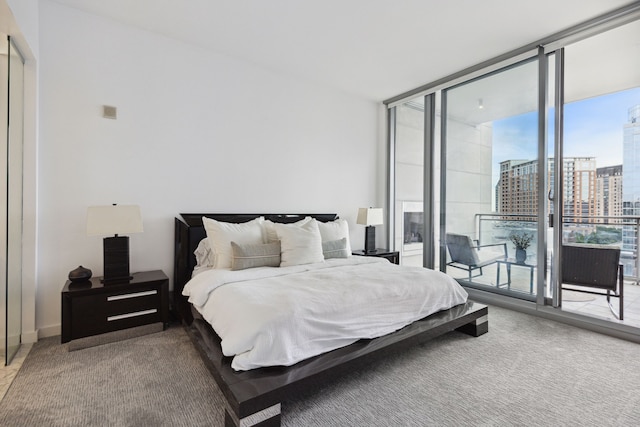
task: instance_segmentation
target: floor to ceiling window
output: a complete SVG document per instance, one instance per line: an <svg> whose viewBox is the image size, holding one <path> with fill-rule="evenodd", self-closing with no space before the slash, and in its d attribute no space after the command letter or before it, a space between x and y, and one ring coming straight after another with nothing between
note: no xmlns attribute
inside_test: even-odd
<svg viewBox="0 0 640 427"><path fill-rule="evenodd" d="M467 75L453 74L449 83L443 79L415 90L405 99L400 96L388 101L394 119L391 145L393 156L389 208L395 211L395 226L390 230L392 247L404 253L403 263L438 268L488 300L517 300L544 315L573 320L620 335L640 337L640 299L640 135L640 5L633 5L514 51L512 59L500 58L469 69ZM567 245L602 248L618 248L624 269L625 317L621 321L598 290L593 294L565 289L563 252ZM409 250L434 245L437 261L431 266L423 259L408 256ZM430 243L415 244L426 237L416 230L427 230L430 218L435 229ZM428 121L442 123L435 139L427 137ZM425 112L425 100L431 97L442 100L438 107ZM430 155L435 164L427 164Z"/></svg>
<svg viewBox="0 0 640 427"><path fill-rule="evenodd" d="M604 296L564 291L559 296L562 309L619 323L640 326L640 287L638 283L638 235L640 220L640 71L640 21L636 21L571 44L564 47L564 90L562 152L563 193L562 212L562 244L583 245L619 249L625 276L623 302L626 311L623 321L619 319L616 307L618 300L609 307Z"/></svg>
<svg viewBox="0 0 640 427"><path fill-rule="evenodd" d="M538 84L538 64L536 60L530 60L443 91L444 119L443 146L444 182L442 199L446 200L443 211L441 228L444 234L441 257L447 257L448 262L440 268L470 286L477 286L524 297L535 297L535 279L541 262L537 258L537 237L538 183L546 180L539 180L537 116Z"/></svg>

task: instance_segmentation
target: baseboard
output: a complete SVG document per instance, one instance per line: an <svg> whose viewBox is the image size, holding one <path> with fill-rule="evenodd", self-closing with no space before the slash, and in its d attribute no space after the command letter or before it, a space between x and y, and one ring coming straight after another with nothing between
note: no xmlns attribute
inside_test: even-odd
<svg viewBox="0 0 640 427"><path fill-rule="evenodd" d="M43 327L38 330L38 339L40 339L58 335L61 335L61 326L62 325L58 324L53 326Z"/></svg>
<svg viewBox="0 0 640 427"><path fill-rule="evenodd" d="M21 336L21 343L26 344L32 343L36 343L38 340L39 335L39 331L37 330L33 330L35 331L27 331L29 332L22 331Z"/></svg>

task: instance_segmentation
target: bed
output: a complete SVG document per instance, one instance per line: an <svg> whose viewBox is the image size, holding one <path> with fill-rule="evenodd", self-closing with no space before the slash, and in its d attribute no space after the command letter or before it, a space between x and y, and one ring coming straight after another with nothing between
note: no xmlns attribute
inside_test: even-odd
<svg viewBox="0 0 640 427"><path fill-rule="evenodd" d="M175 221L174 309L184 324L191 339L221 390L226 400L225 424L229 426L280 425L280 403L298 391L336 378L363 363L393 354L451 331L457 330L476 337L488 332L488 310L486 306L467 301L422 317L395 331L375 338L361 339L314 356L303 356L301 361L292 360L290 365L264 366L251 364L234 366L234 357L224 355L222 340L204 317L208 315L201 302L195 300L193 305L182 292L196 281L190 281L194 270L199 265L194 254L207 234L203 220L203 216L219 222L238 224L248 224L260 217L277 224L298 223L309 217L328 225L338 222L337 214L181 214ZM348 263L358 264L347 268L354 269L370 263L376 268L383 268L370 259L361 258ZM334 269L333 264L346 264L347 260L328 260L319 275ZM203 278L206 271L193 276ZM377 263L387 261L376 258ZM263 278L267 282L275 279Z"/></svg>

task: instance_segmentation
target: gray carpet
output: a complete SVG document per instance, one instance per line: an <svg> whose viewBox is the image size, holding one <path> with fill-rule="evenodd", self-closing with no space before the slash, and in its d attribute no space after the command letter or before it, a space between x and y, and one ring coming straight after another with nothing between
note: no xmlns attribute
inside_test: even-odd
<svg viewBox="0 0 640 427"><path fill-rule="evenodd" d="M283 426L416 426L447 425L499 426L506 425L621 426L640 425L640 346L558 323L490 306L490 332L478 338L452 333L404 353L366 366L321 388L304 393L282 404ZM174 326L165 332L69 353L57 338L42 340L35 345L0 406L0 426L222 426L223 418L221 395L183 330Z"/></svg>
<svg viewBox="0 0 640 427"><path fill-rule="evenodd" d="M103 334L76 339L71 341L67 345L69 351L74 351L96 346L120 341L158 332L163 331L163 322L156 322L156 323L139 326Z"/></svg>
<svg viewBox="0 0 640 427"><path fill-rule="evenodd" d="M0 426L213 426L222 424L222 399L184 330L178 326L162 332L127 340L70 352L66 344L60 345L60 337L47 338L35 344L0 405Z"/></svg>

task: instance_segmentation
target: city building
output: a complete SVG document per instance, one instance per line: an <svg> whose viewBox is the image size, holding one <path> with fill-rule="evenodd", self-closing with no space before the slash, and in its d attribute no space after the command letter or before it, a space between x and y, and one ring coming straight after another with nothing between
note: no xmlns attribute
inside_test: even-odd
<svg viewBox="0 0 640 427"><path fill-rule="evenodd" d="M497 212L501 213L534 215L537 211L538 203L537 187L538 181L538 160L507 160L500 163L500 179L496 188ZM563 161L563 170L564 180L563 187L564 207L563 212L565 216L570 217L585 218L581 221L588 221L588 217L593 217L596 213L596 160L592 157L565 157ZM552 183L553 159L549 159L548 170L550 175L547 181L547 193Z"/></svg>
<svg viewBox="0 0 640 427"><path fill-rule="evenodd" d="M617 165L598 168L596 169L596 216L598 217L595 222L604 223L615 223L616 221L609 218L600 218L603 217L618 217L623 215L623 169L622 165Z"/></svg>
<svg viewBox="0 0 640 427"><path fill-rule="evenodd" d="M538 176L537 172L538 160L507 160L500 163L500 172L499 189L497 192L498 205L497 212L515 214L535 214L538 205L537 194L537 186Z"/></svg>
<svg viewBox="0 0 640 427"><path fill-rule="evenodd" d="M591 157L564 158L563 169L564 180L563 187L563 215L566 217L574 217L576 222L580 222L577 218L582 218L582 222L588 222L592 220L588 217L594 217L596 213L596 159Z"/></svg>
<svg viewBox="0 0 640 427"><path fill-rule="evenodd" d="M627 216L640 216L640 175L636 172L640 166L640 104L629 108L628 113L628 122L624 124L623 149L623 214ZM622 250L631 252L636 250L637 245L636 226L625 226L623 229L623 245Z"/></svg>

